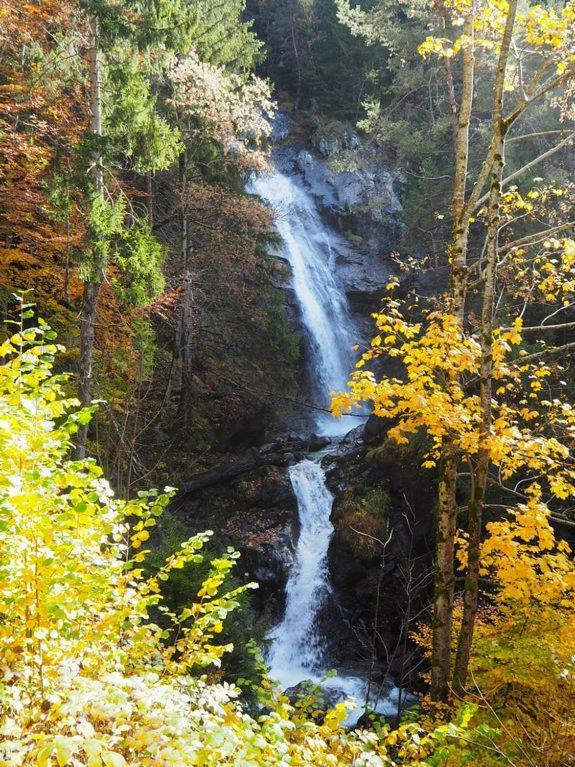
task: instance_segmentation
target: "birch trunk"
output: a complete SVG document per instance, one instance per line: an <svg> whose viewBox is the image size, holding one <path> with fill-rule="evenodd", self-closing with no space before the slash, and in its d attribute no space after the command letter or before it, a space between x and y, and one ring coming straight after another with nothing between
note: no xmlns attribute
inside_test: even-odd
<svg viewBox="0 0 575 767"><path fill-rule="evenodd" d="M454 592L454 555L457 520L457 478L458 456L449 444L445 444L440 470L436 538L436 551L433 608L433 621L431 687L431 696L434 701L442 702L448 700L451 669L451 644ZM447 298L446 311L454 315L462 326L465 307L467 284L467 250L469 230L469 222L465 214L466 185L469 159L469 131L473 102L475 60L473 39L474 29L474 18L471 12L465 19L465 32L469 41L463 52L463 74L461 102L459 107L455 145L455 169L452 199L452 232L449 254L451 265L450 286Z"/></svg>

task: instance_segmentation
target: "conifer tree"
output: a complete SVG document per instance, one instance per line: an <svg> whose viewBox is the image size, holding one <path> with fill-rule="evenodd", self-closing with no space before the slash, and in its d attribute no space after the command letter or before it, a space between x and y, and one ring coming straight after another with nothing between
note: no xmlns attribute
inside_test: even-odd
<svg viewBox="0 0 575 767"><path fill-rule="evenodd" d="M120 7L113 3L86 0L82 4L89 34L88 61L90 132L86 159L91 169L92 182L87 191L90 201L90 238L81 268L84 282L81 316L79 372L81 401L84 406L90 406L92 395L95 333L99 295L113 253L123 245L124 255L120 262L129 268L132 256L147 264L147 271L158 268L158 248L145 220L134 216L130 228L139 232L136 236L126 236L126 197L117 188L119 177L117 167L131 167L140 172L159 170L173 163L179 151L179 137L160 114L152 87L153 63L149 46L186 41L188 28L182 6L177 2L130 4ZM85 455L87 430L87 424L77 432L76 455L80 458ZM159 278L152 277L148 284L159 284ZM177 36L173 33L174 24L180 30ZM134 253L131 248L135 243L138 247Z"/></svg>

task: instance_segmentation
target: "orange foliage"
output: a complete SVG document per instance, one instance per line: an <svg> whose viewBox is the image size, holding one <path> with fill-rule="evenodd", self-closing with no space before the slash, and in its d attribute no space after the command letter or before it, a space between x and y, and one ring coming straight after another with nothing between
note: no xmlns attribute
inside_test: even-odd
<svg viewBox="0 0 575 767"><path fill-rule="evenodd" d="M197 405L194 421L198 432L233 433L236 428L241 431L242 419L270 406L271 390L282 369L287 368L289 352L281 340L274 336L275 326L270 319L276 299L272 285L280 268L278 262L266 256L263 246L271 230L270 212L264 205L242 194L236 194L221 186L192 183L179 201L190 223L190 246L189 264L193 279L192 334L194 354L194 401ZM171 258L168 265L167 276L168 290L150 308L160 335L169 335L172 343L180 318L182 265L177 258ZM166 242L174 242L177 233L164 226L161 233ZM167 198L174 193L168 187L157 189L157 196ZM176 215L167 210L166 220L176 221ZM209 419L205 406L209 401Z"/></svg>
<svg viewBox="0 0 575 767"><path fill-rule="evenodd" d="M8 291L32 287L35 297L48 315L60 314L65 310L54 301L64 297L63 280L66 262L80 245L85 232L85 218L81 199L70 199L70 216L58 212L51 201L48 183L55 173L65 173L71 169L74 149L85 131L87 122L86 107L78 77L73 75L74 55L62 42L73 21L75 4L64 0L39 0L32 2L9 1L2 4L0 18L3 34L0 52L0 272L1 283ZM80 284L76 281L70 284L71 294L77 296Z"/></svg>
<svg viewBox="0 0 575 767"><path fill-rule="evenodd" d="M75 348L83 283L75 269L86 242L87 205L81 187L82 179L75 178L68 184L67 199L60 207L53 193L55 180L77 173L79 145L86 133L89 120L81 34L84 22L75 0L36 0L32 2L5 0L0 6L0 27L2 31L0 54L0 284L0 300L9 299L11 292L29 289L33 300L71 348ZM97 343L105 358L114 346L129 343L131 332L125 310L121 311L113 291L106 285L101 296Z"/></svg>

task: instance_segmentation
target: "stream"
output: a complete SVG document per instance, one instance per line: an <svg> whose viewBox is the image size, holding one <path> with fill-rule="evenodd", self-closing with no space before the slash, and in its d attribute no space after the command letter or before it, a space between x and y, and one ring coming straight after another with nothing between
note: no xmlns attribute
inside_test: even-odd
<svg viewBox="0 0 575 767"><path fill-rule="evenodd" d="M357 723L369 696L369 708L383 714L395 714L398 690L393 689L383 698L374 700L365 678L343 674L325 678L331 668L325 655L326 639L322 634L319 618L328 598L337 601L330 583L328 563L328 549L334 529L330 519L333 497L327 486L320 455L316 460L306 459L290 467L289 475L297 501L300 526L294 561L286 587L286 605L283 619L270 633L271 643L267 658L271 676L285 689L309 680L334 693L336 699L354 698L358 705L348 716L347 725ZM293 286L306 336L314 399L322 407L329 406L330 392L345 389L354 360L352 348L358 334L351 319L345 294L334 277L336 267L333 246L339 236L322 221L314 200L297 178L276 171L254 178L249 184L248 191L257 195L273 209L276 215L275 225L283 244L281 254L291 265ZM335 450L340 439L359 423L356 417L336 419L328 413L317 411L314 420L316 433L331 437ZM337 632L337 625L329 629Z"/></svg>

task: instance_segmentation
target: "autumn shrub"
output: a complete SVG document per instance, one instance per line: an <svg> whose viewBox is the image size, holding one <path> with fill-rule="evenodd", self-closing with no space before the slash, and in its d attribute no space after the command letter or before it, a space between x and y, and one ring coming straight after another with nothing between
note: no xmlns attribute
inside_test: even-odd
<svg viewBox="0 0 575 767"><path fill-rule="evenodd" d="M368 560L381 554L387 533L390 500L389 495L385 489L380 487L374 487L365 489L359 488L355 493L351 487L344 494L343 500L338 513L338 526L342 538L354 553L362 559Z"/></svg>
<svg viewBox="0 0 575 767"><path fill-rule="evenodd" d="M510 764L564 767L575 763L575 582L575 565L569 545L556 537L545 505L541 500L540 489L534 484L530 489L528 502L510 509L500 519L487 524L486 536L482 546L482 577L489 588L484 594L479 612L470 672L471 681L465 698L478 704L476 720L499 729L493 745L505 754ZM414 638L431 656L431 627L423 624L414 633ZM462 613L461 600L457 600L451 646L455 647ZM460 534L459 563L463 568L466 562L464 536Z"/></svg>
<svg viewBox="0 0 575 767"><path fill-rule="evenodd" d="M219 640L225 617L236 605L245 587L221 593L236 554L212 559L193 603L176 613L162 604L161 587L172 572L201 561L209 533L191 537L147 578L143 571L149 534L170 496L146 491L130 503L116 499L94 460L71 461L68 456L75 430L90 414L64 395L65 377L53 375L54 335L45 325L25 329L23 322L33 314L26 308L18 331L0 346L0 584L0 761L7 766L163 767L169 765L232 765L250 767L261 765L349 765L364 766L437 764L457 746L459 733L468 726L472 711L464 711L461 721L434 728L409 722L394 730L346 732L340 725L346 715L346 703L326 713L322 723L294 718L292 706L268 686L265 708L253 718L242 706L239 688L196 671L218 666L229 647ZM149 618L152 610L163 611L173 630L162 629ZM482 734L478 731L469 741L480 751Z"/></svg>
<svg viewBox="0 0 575 767"><path fill-rule="evenodd" d="M472 670L478 691L491 715L505 720L505 731L509 749L515 751L519 759L529 758L538 764L554 766L575 764L575 566L570 549L565 541L557 540L538 486L532 486L527 502L509 510L507 517L487 525L488 534L483 544L483 575L492 578L496 586L492 609L483 611L478 627Z"/></svg>

